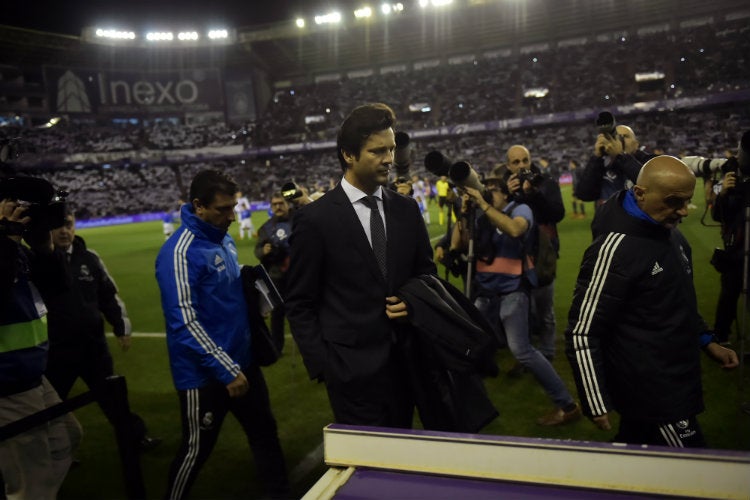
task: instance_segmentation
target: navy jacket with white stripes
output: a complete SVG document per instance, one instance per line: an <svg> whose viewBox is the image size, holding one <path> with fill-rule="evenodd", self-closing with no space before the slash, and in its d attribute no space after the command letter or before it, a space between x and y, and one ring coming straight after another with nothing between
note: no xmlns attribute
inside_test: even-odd
<svg viewBox="0 0 750 500"><path fill-rule="evenodd" d="M625 191L621 191L599 208L593 228L595 239L584 255L576 285L566 333L566 353L571 364L584 411L589 416L597 416L616 410L625 418L652 422L671 421L696 415L703 410L700 357L700 335L708 329L698 312L694 287L690 246L680 232L629 215L622 207Z"/></svg>
<svg viewBox="0 0 750 500"><path fill-rule="evenodd" d="M250 361L250 328L243 294L237 250L234 241L226 232L199 219L194 213L192 205L188 203L181 208L182 226L163 244L156 261L156 278L160 288L162 305L166 323L167 341L173 380L178 391L202 387L215 380L228 385Z"/></svg>

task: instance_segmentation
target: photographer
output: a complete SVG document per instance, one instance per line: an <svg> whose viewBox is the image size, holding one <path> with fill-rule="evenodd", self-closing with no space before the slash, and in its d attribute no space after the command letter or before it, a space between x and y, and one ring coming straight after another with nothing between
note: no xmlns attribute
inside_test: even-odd
<svg viewBox="0 0 750 500"><path fill-rule="evenodd" d="M566 215L558 182L550 176L541 173L540 169L531 162L531 157L527 148L521 145L513 145L507 151L507 169L506 178L509 191L514 200L529 206L540 231L545 232L551 242L555 252L559 253L560 248L557 225ZM554 278L548 283L541 283L532 290L531 299L532 317L539 323L532 325L532 332L537 332L540 339L539 349L547 359L553 360L555 353L556 320L554 310ZM521 369L517 366L512 374L518 374Z"/></svg>
<svg viewBox="0 0 750 500"><path fill-rule="evenodd" d="M635 183L639 172L643 164L654 156L639 149L639 143L631 127L623 125L617 125L614 129L614 133L598 133L594 148L594 153L587 163L575 187L574 196L583 201L595 201L597 208L613 194Z"/></svg>
<svg viewBox="0 0 750 500"><path fill-rule="evenodd" d="M744 220L743 213L744 201L742 189L738 189L738 170L727 169L722 179L714 188L717 193L712 208L712 218L721 224L721 233L724 249L716 249L712 263L720 274L721 286L716 310L715 333L720 343L724 344L728 343L732 324L737 320L737 302L742 291L743 271Z"/></svg>
<svg viewBox="0 0 750 500"><path fill-rule="evenodd" d="M476 206L476 227L474 236L477 243L476 280L475 306L481 311L490 324L495 325L499 319L505 332L508 346L517 362L533 373L556 407L552 412L537 419L539 425L551 426L565 424L581 417L580 409L549 361L542 353L531 345L529 337L529 316L530 290L535 280L533 265L526 254L525 247L528 232L534 223L534 217L529 206L515 200L511 195L509 187L502 178L493 176L485 179L486 193L465 185L462 189L466 192L462 209L464 216L472 217L471 205ZM464 248L468 247L469 225L463 218L455 225L451 248Z"/></svg>
<svg viewBox="0 0 750 500"><path fill-rule="evenodd" d="M48 408L60 402L58 395L44 376L48 347L44 300L62 292L66 286L63 259L54 252L50 235L49 209L54 193L52 186L42 179L26 178L0 180L0 427ZM80 426L71 412L31 430L0 442L0 474L5 482L5 494L12 498L54 498L66 475L81 437ZM21 244L22 237L28 245Z"/></svg>
<svg viewBox="0 0 750 500"><path fill-rule="evenodd" d="M281 192L277 192L272 195L270 202L273 216L260 227L255 248L255 255L266 269L282 297L284 296L286 287L286 273L289 266L289 238L291 234L291 228L290 205ZM284 323L285 313L283 305L278 305L271 313L271 334L279 351L282 351L284 343Z"/></svg>

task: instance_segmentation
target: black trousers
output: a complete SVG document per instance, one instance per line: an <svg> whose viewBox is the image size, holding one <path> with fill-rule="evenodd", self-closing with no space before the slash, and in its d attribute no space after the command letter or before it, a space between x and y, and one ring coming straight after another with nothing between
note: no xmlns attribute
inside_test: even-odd
<svg viewBox="0 0 750 500"><path fill-rule="evenodd" d="M702 430L695 416L670 422L646 422L622 418L618 432L612 441L632 444L644 444L684 448L705 448L706 444Z"/></svg>
<svg viewBox="0 0 750 500"><path fill-rule="evenodd" d="M104 386L106 378L113 375L113 361L106 342L102 336L101 342L94 341L79 345L62 348L54 346L50 348L45 375L62 400L66 399L76 380L80 377L89 389L96 392ZM131 411L130 422L135 442L139 443L147 434L146 426L142 418ZM99 399L98 404L109 421L114 422L116 418L115 411L110 398Z"/></svg>
<svg viewBox="0 0 750 500"><path fill-rule="evenodd" d="M225 386L217 382L200 388L178 391L181 409L182 429L182 441L177 455L170 466L168 487L165 499L181 499L187 496L201 468L208 458L216 443L226 413L231 412L243 428L257 465L258 475L264 483L267 495L273 498L286 498L290 496L285 463L277 432L276 422L272 413L266 383L259 367L254 365L242 371L248 379L249 391L239 398L230 398Z"/></svg>
<svg viewBox="0 0 750 500"><path fill-rule="evenodd" d="M721 287L716 309L715 332L720 342L728 342L731 330L732 323L736 321L737 317L737 303L742 291L742 267L741 265L732 270L725 272L720 275L720 279Z"/></svg>

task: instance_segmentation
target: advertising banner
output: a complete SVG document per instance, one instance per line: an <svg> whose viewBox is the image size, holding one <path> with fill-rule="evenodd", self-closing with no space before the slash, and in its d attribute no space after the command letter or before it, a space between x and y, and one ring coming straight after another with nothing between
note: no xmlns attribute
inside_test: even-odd
<svg viewBox="0 0 750 500"><path fill-rule="evenodd" d="M180 114L189 112L224 111L223 87L220 69L208 69L145 71L97 70L48 66L44 68L45 80L51 111L61 114L122 115L162 114Z"/></svg>

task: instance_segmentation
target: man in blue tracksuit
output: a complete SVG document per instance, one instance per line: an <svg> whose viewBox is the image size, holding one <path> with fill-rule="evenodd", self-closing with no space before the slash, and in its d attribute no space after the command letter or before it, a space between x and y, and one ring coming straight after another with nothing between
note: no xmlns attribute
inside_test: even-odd
<svg viewBox="0 0 750 500"><path fill-rule="evenodd" d="M250 329L243 293L236 245L227 232L235 217L234 208L237 185L231 178L215 170L204 170L195 176L190 187L190 202L182 206L181 213L182 226L165 242L156 260L156 277L160 287L163 311L165 316L168 348L173 379L180 399L182 420L182 444L170 468L167 498L176 499L187 496L200 468L207 459L217 439L225 414L231 411L245 430L258 467L259 475L265 483L269 495L275 498L288 496L288 488L284 460L264 378L250 351Z"/></svg>

